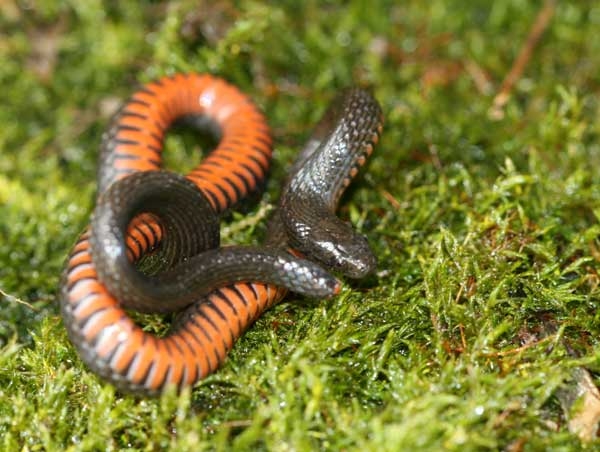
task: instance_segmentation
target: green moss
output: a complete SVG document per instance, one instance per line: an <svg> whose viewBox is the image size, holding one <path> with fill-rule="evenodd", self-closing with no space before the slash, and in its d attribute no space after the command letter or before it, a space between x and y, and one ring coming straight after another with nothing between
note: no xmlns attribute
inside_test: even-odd
<svg viewBox="0 0 600 452"><path fill-rule="evenodd" d="M395 2L236 2L80 2L4 2L0 8L0 83L3 87L0 122L0 290L0 449L5 450L440 450L499 450L522 446L524 450L577 450L579 440L568 432L555 391L579 364L598 372L600 220L600 132L598 92L600 68L600 8L587 2L561 2L499 121L487 116L492 98L526 38L541 2L518 0L500 2L447 0ZM378 275L362 282L349 282L341 295L331 302L290 298L264 315L237 344L223 368L187 393L148 400L122 396L85 369L68 341L57 309L57 289L65 256L93 209L97 152L101 135L115 107L141 82L179 71L207 71L227 78L256 100L268 116L276 141L276 159L264 202L230 218L227 241L256 242L263 232L265 206L277 196L285 168L337 90L352 83L371 87L385 110L386 128L368 167L344 197L340 212L367 235L379 259ZM168 164L179 169L188 168L207 145L185 131L167 138ZM525 342L550 319L557 330L540 342ZM580 354L575 359L560 345L566 342Z"/></svg>

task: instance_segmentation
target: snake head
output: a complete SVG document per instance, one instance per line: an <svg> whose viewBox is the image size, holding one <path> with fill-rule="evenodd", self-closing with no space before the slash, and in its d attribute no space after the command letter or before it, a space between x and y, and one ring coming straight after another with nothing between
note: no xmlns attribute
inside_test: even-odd
<svg viewBox="0 0 600 452"><path fill-rule="evenodd" d="M357 233L349 223L344 222L332 215L322 220L318 226L310 228L310 240L306 241L302 247L307 256L319 262L327 268L351 278L362 278L375 271L377 261L365 237Z"/></svg>
<svg viewBox="0 0 600 452"><path fill-rule="evenodd" d="M281 210L280 215L287 237L289 245L311 260L318 262L327 269L351 278L362 278L373 272L376 267L376 259L365 237L357 233L349 223L343 221L326 209L320 209L318 205L313 203L305 209L291 210Z"/></svg>
<svg viewBox="0 0 600 452"><path fill-rule="evenodd" d="M357 233L353 233L350 237L346 236L343 241L335 240L336 241L327 240L315 242L315 246L319 248L319 252L314 254L316 259L335 272L341 273L348 277L357 279L365 277L374 271L377 263L376 259L365 238Z"/></svg>

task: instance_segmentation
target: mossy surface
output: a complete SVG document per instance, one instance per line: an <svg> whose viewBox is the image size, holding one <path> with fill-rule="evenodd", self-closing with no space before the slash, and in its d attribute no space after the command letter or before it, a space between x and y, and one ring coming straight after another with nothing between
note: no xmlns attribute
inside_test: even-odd
<svg viewBox="0 0 600 452"><path fill-rule="evenodd" d="M522 1L317 1L250 2L18 1L0 2L0 290L0 450L576 450L583 446L569 430L555 394L577 365L600 372L600 275L600 38L600 6L584 1L560 2L499 120L489 116L493 98L524 42L543 2ZM86 369L68 341L58 310L57 289L65 257L93 208L97 154L101 135L116 107L142 82L180 71L211 72L236 84L261 106L273 129L276 146L275 164L262 201L228 217L226 241L257 242L264 230L263 207L276 199L285 169L336 92L351 83L371 88L383 106L387 124L370 162L343 199L339 212L367 236L380 261L377 275L363 282L348 282L340 296L330 301L289 298L268 312L240 339L222 369L186 393L145 400L121 395ZM187 130L167 137L168 166L183 170L199 160L200 140ZM534 334L551 321L553 333L542 338Z"/></svg>

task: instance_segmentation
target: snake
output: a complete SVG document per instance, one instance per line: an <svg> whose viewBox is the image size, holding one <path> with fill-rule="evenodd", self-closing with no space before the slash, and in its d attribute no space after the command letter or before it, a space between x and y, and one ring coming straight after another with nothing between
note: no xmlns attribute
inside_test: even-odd
<svg viewBox="0 0 600 452"><path fill-rule="evenodd" d="M116 114L102 139L98 175L98 199L90 224L79 237L67 259L60 286L61 313L69 337L85 365L124 392L156 396L168 387L187 388L218 369L239 337L266 310L281 300L289 290L324 299L339 293L341 284L330 269L356 279L372 271L376 262L364 238L334 215L340 196L370 154L382 131L383 117L377 101L365 90L353 89L341 95L323 117L294 164L276 211L269 223L268 239L260 246L219 246L219 217L264 183L272 157L272 141L267 121L251 100L228 82L209 74L177 74L148 83L131 96ZM184 119L216 137L217 147L185 176L162 170L162 151L165 135L173 123ZM127 311L178 313L171 330L163 338L143 330ZM310 215L292 214L308 207L314 208ZM149 256L152 263L146 271L139 268ZM327 174L327 184L321 184L320 176Z"/></svg>

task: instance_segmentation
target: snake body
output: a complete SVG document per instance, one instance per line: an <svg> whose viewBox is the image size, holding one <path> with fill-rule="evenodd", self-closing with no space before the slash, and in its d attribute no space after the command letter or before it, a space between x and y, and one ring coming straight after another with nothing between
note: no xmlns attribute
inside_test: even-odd
<svg viewBox="0 0 600 452"><path fill-rule="evenodd" d="M312 261L311 247L297 246L306 239L294 237L293 227L305 221L287 213L307 206L322 214L323 225L335 224L328 236L343 251L357 252L357 248L339 246L341 231L350 229L333 215L341 193L371 150L381 130L381 111L371 95L356 89L335 106L341 117L328 112L312 138L319 143L301 152L302 163L286 185L278 213L272 223L275 231L264 247L219 247L218 216L263 183L271 159L271 140L266 122L256 107L232 85L209 75L180 74L152 82L133 95L118 113L104 137L100 155L98 203L90 227L79 238L68 259L61 286L61 309L68 334L86 365L124 391L155 395L169 385L186 387L218 369L236 340L255 319L285 295L287 288L315 297L328 297L339 292L340 282ZM173 121L190 116L220 137L218 147L185 177L160 170L163 137ZM159 337L143 331L128 315L125 308L151 312L171 312L185 309L168 336ZM321 188L305 183L320 166L333 146L336 150L334 159L342 158L347 163L340 167L330 166L330 171L345 171L335 176L336 183ZM158 268L150 275L139 271L134 265L149 252L157 253ZM309 259L296 258L285 251L291 244ZM359 276L345 264L330 266L352 276ZM349 112L358 118L358 128L346 120ZM369 249L366 261L369 272L375 264ZM332 192L323 197L313 196L324 188ZM352 231L350 240L366 241ZM330 257L315 259L328 266Z"/></svg>

